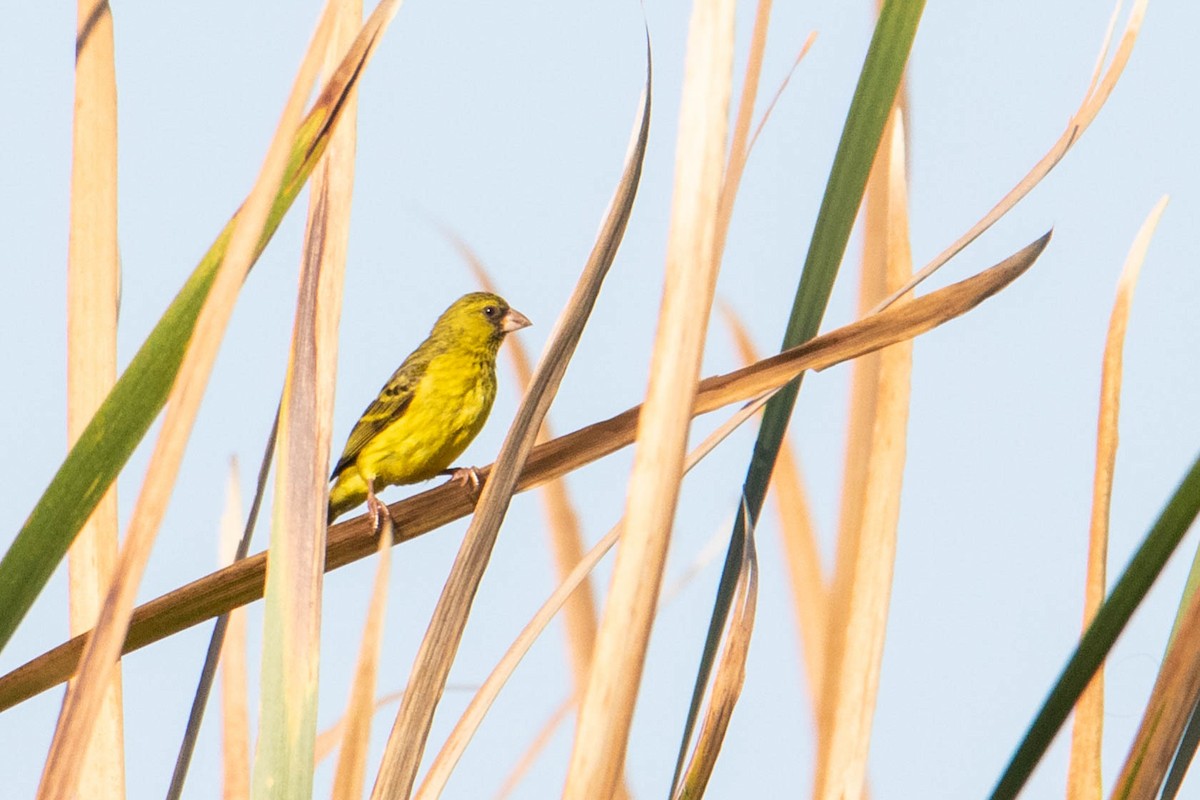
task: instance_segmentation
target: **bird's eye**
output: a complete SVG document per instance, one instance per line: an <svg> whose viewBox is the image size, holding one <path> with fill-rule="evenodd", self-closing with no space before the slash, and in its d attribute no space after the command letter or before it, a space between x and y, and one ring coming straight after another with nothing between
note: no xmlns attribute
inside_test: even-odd
<svg viewBox="0 0 1200 800"><path fill-rule="evenodd" d="M489 317L494 317L497 312L497 307L489 305L483 309L484 314Z"/></svg>

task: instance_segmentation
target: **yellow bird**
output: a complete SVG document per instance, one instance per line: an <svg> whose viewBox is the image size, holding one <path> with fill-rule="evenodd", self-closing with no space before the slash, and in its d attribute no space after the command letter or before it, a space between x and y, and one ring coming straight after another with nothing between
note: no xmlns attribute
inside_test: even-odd
<svg viewBox="0 0 1200 800"><path fill-rule="evenodd" d="M498 349L507 334L531 325L530 321L495 294L481 292L466 294L448 308L436 322L428 338L409 355L357 421L331 477L328 514L329 522L365 501L374 516L383 510L375 492L387 486L417 483L445 473L477 484L474 469L448 469L483 427L493 404L497 388L495 365Z"/></svg>

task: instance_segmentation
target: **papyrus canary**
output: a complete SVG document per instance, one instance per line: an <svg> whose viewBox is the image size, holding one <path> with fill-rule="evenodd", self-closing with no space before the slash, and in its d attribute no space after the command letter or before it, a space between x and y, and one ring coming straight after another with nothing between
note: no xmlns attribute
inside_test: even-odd
<svg viewBox="0 0 1200 800"><path fill-rule="evenodd" d="M332 473L328 515L329 522L366 500L374 514L382 507L374 494L386 486L416 483L444 474L481 430L492 407L497 387L495 368L497 352L506 334L531 325L530 321L498 295L480 292L463 295L440 316L428 337L404 361L359 418Z"/></svg>

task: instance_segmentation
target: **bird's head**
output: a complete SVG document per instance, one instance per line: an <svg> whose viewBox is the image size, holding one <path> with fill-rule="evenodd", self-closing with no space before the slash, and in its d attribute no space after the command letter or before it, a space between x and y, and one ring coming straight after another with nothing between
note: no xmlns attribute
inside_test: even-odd
<svg viewBox="0 0 1200 800"><path fill-rule="evenodd" d="M499 346L506 334L531 325L530 321L518 311L510 307L504 299L492 293L478 292L464 295L452 304L442 315L434 326L433 337L449 336L462 343L488 348L494 352Z"/></svg>

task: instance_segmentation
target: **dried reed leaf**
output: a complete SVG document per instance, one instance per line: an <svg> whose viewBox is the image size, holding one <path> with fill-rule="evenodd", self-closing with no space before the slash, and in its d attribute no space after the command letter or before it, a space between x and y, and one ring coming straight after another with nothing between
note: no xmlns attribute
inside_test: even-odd
<svg viewBox="0 0 1200 800"><path fill-rule="evenodd" d="M221 652L221 692L223 800L250 800L250 756L251 752L247 682L246 619L245 609L240 608L229 611L229 620ZM233 563L242 533L242 504L237 462L235 458L231 464L226 500L226 507L220 522L220 560L223 565Z"/></svg>
<svg viewBox="0 0 1200 800"><path fill-rule="evenodd" d="M353 186L357 97L352 89L344 101L342 120L313 176L289 363L279 415L270 559L272 566L266 582L259 729L252 780L252 796L304 800L311 795L317 703L322 586L326 545L328 469L337 361L337 327L340 318ZM330 4L331 29L323 51L322 79L331 79L361 25L362 8L360 0L343 0Z"/></svg>
<svg viewBox="0 0 1200 800"><path fill-rule="evenodd" d="M216 274L227 254L234 229L246 213L243 207L222 230L135 355L53 477L0 562L0 647L7 643L78 532L163 407L176 378L201 309L211 291ZM265 248L323 152L343 108L347 93L355 87L385 28L398 9L398 0L384 0L372 14L331 82L325 86L294 139L283 179L254 252L256 258Z"/></svg>
<svg viewBox="0 0 1200 800"><path fill-rule="evenodd" d="M831 633L846 622L841 616L849 606L850 569L856 562L867 490L867 475L872 454L882 354L876 352L855 360L852 365L844 464L839 505L836 557L831 583L826 626ZM880 140L888 146L881 146L869 175L864 203L863 249L861 258L858 309L859 316L865 316L874 304L887 293L887 231L889 199L889 178L893 156L890 144L892 133L890 120ZM827 748L829 709L818 712L818 749ZM837 663L822 665L822 673L832 668L836 673Z"/></svg>
<svg viewBox="0 0 1200 800"><path fill-rule="evenodd" d="M77 682L66 696L37 795L44 800L66 800L76 792L81 767L103 694L121 653L135 594L169 498L213 362L238 292L251 265L286 166L291 141L316 72L317 60L330 29L328 12L322 18L297 77L258 180L239 216L225 257L200 315L170 396L163 427L149 461L147 476L136 504L100 618L81 659Z"/></svg>
<svg viewBox="0 0 1200 800"><path fill-rule="evenodd" d="M746 69L727 164L720 191L714 237L715 262L719 265L724 253L735 201L750 151L750 127L761 74L773 0L758 0ZM773 106L764 113L764 122L772 110Z"/></svg>
<svg viewBox="0 0 1200 800"><path fill-rule="evenodd" d="M1090 521L1083 626L1085 632L1103 602L1106 591L1106 566L1108 554L1108 532L1114 469L1117 448L1123 348L1133 293L1151 239L1169 198L1164 197L1155 206L1137 234L1122 271L1108 329L1103 359L1097 438L1096 464L1093 485L1093 501ZM1067 786L1067 800L1099 800L1103 791L1101 761L1104 706L1104 674L1102 665L1080 698L1075 712Z"/></svg>
<svg viewBox="0 0 1200 800"><path fill-rule="evenodd" d="M785 330L781 350L801 344L817 335L880 143L890 108L893 104L924 7L924 0L887 0L874 29L834 157ZM673 784L677 784L688 744L717 653L720 636L732 604L747 524L760 516L776 461L801 385L798 377L767 406L743 484L742 503L736 515L696 676Z"/></svg>
<svg viewBox="0 0 1200 800"><path fill-rule="evenodd" d="M435 759L416 797L428 800L439 796L467 745L501 690L520 662L554 617L585 582L598 563L618 541L625 526L620 520L577 562L527 624L473 697ZM766 397L755 400L741 409L713 432L687 456L683 471L688 472L737 428L757 412L765 401Z"/></svg>
<svg viewBox="0 0 1200 800"><path fill-rule="evenodd" d="M790 81L799 65L814 43L818 33L814 31L809 34L794 60L789 70L773 95L757 125L748 145L747 152L752 151L779 101L783 95Z"/></svg>
<svg viewBox="0 0 1200 800"><path fill-rule="evenodd" d="M992 800L1011 800L1017 797L1096 671L1110 652L1117 639L1200 513L1200 460L1198 456L1176 487L1078 644L993 789ZM1195 613L1195 602L1185 608L1185 617ZM1190 650L1197 642L1192 640L1187 646L1189 653L1179 657L1183 660L1190 658ZM1179 664L1172 662L1170 666L1173 681ZM1179 707L1170 712L1188 714L1192 710ZM1165 664L1160 673L1160 683L1169 669ZM1200 675L1194 663L1186 668ZM1182 619L1178 632L1182 636L1185 625ZM1169 651L1166 661L1171 662L1173 656ZM1182 704L1187 694L1176 699ZM1193 632L1191 636L1196 640L1200 635Z"/></svg>
<svg viewBox="0 0 1200 800"><path fill-rule="evenodd" d="M635 199L647 142L650 109L651 61L647 34L647 69L644 93L621 176L595 244L574 291L555 326L532 381L482 491L475 512L419 650L400 709L385 748L383 761L371 798L407 796L413 786L436 708L444 689L448 671L456 653L477 588L488 563L501 524L541 424L551 404L622 239Z"/></svg>
<svg viewBox="0 0 1200 800"><path fill-rule="evenodd" d="M1053 170L1085 132L1109 98L1126 66L1141 28L1148 0L1135 0L1119 44L1107 71L1100 75L1103 59L1110 45L1116 16L1124 0L1117 0L1117 5L1101 48L1101 52L1083 100L1069 120L1066 130L1039 162L986 214L962 236L921 269L901 288L892 293L871 310L877 313L913 289L966 247L1007 213Z"/></svg>
<svg viewBox="0 0 1200 800"><path fill-rule="evenodd" d="M325 729L319 732L316 738L314 761L318 765L331 755L341 744L346 727L346 719L342 717ZM400 692L392 692L381 696L374 701L372 708L372 713L376 713L388 704L399 701L404 693ZM394 527L393 529L393 545L394 543Z"/></svg>
<svg viewBox="0 0 1200 800"><path fill-rule="evenodd" d="M724 644L713 678L709 704L698 735L694 753L685 770L682 784L673 796L685 800L703 797L716 762L728 725L744 684L746 660L753 631L757 599L757 581L758 569L753 527L748 527L732 614L728 618Z"/></svg>
<svg viewBox="0 0 1200 800"><path fill-rule="evenodd" d="M806 370L823 369L921 334L966 313L1011 284L1030 267L1048 244L1048 233L1003 262L972 277L831 332L745 368L701 381L692 413L697 416L737 402L743 402L784 385ZM124 647L128 653L263 596L266 553L259 553L151 601L137 609ZM634 441L640 405L534 448L517 483L518 491L527 491L618 451ZM0 712L69 678L77 665L86 634L58 646L0 678ZM388 506L401 542L427 533L472 512L470 500L454 485L441 485ZM330 527L325 570L334 570L374 553L376 543L367 514ZM493 470L486 466L479 471L485 476Z"/></svg>
<svg viewBox="0 0 1200 800"><path fill-rule="evenodd" d="M377 567L349 701L341 725L341 743L331 796L335 800L359 800L363 794L372 717L376 708L375 693L383 636L394 529L390 519L384 515L379 539Z"/></svg>
<svg viewBox="0 0 1200 800"><path fill-rule="evenodd" d="M696 0L690 24L682 95L671 218L667 244L665 281L645 403L638 427L637 445L628 486L624 543L618 555L596 642L595 656L579 711L577 729L564 792L566 799L611 795L623 770L630 725L657 603L685 457L687 435L719 263L716 235L726 143L728 107L732 89L734 6L733 0Z"/></svg>
<svg viewBox="0 0 1200 800"><path fill-rule="evenodd" d="M783 91L814 38L811 34L765 112L752 137L749 133L764 58L772 4L769 0L759 0L729 157L722 183L716 223L714 259L718 269L723 258L736 197L749 154ZM672 794L677 790L682 780L689 748L701 711L709 675L715 658L721 632L725 629L737 578L732 572L735 563L740 564L744 558L745 525L735 523L729 543L703 653L701 657L677 756L675 771L672 778Z"/></svg>
<svg viewBox="0 0 1200 800"><path fill-rule="evenodd" d="M780 529L792 600L807 678L811 707L816 713L822 680L826 645L826 621L829 587L822 565L816 531L797 455L786 437L781 446L771 483L780 519ZM742 321L730 307L722 306L723 312L743 364L750 365L760 360L760 355Z"/></svg>
<svg viewBox="0 0 1200 800"><path fill-rule="evenodd" d="M1194 597L1185 614L1160 669L1136 735L1111 795L1114 800L1152 800L1157 796L1192 711L1200 700L1200 605Z"/></svg>
<svg viewBox="0 0 1200 800"><path fill-rule="evenodd" d="M113 386L117 372L117 327L120 275L117 233L117 112L112 13L107 3L100 0L77 0L75 82L67 285L67 428L69 445L74 445ZM115 565L118 549L118 524L115 486L105 493L69 551L69 628L72 636L90 630L96 623ZM86 763L81 768L82 781L96 800L117 800L125 797L121 671L115 668L101 703Z"/></svg>
<svg viewBox="0 0 1200 800"><path fill-rule="evenodd" d="M855 521L859 529L851 535L852 545L837 557L854 559L837 573L846 575L844 591L834 593L833 602L846 602L844 609L830 608L821 728L822 737L814 794L817 798L862 798L865 788L867 759L887 623L905 455L910 388L912 345L910 340L879 351L872 424L862 484L862 508ZM887 158L879 162L886 168L885 182L878 187L883 194L884 218L879 232L887 287L901 285L912 273L907 204L903 115L897 108L889 124Z"/></svg>
<svg viewBox="0 0 1200 800"><path fill-rule="evenodd" d="M585 551L581 527L564 480L554 480L542 487L540 494L558 580L562 581L582 558ZM564 615L567 643L575 694L582 694L591 662L598 623L593 590L589 577L567 600ZM532 377L532 362L521 339L514 337L506 348L513 367L513 372L522 395L528 390ZM459 236L450 236L484 290L496 293L497 289L480 258ZM543 422L537 438L539 444L554 437L548 417ZM628 793L623 786L619 789L618 798Z"/></svg>
<svg viewBox="0 0 1200 800"><path fill-rule="evenodd" d="M821 648L826 660L819 668L819 675L837 676L841 668L842 629L848 622L846 615L850 607L855 567L858 563L868 489L867 483L873 452L881 370L881 351L854 360L852 367L843 474L840 495L835 565L825 605L827 616L823 624L829 636ZM869 174L864 202L864 225L857 312L862 316L887 292L888 222L890 176L895 155L892 144L894 113L884 129L881 146ZM817 749L815 784L820 788L827 779L826 765L832 746L832 725L838 693L838 685L822 682L815 706ZM902 94L898 91L894 109L900 106ZM814 796L820 796L820 789L814 789Z"/></svg>
<svg viewBox="0 0 1200 800"><path fill-rule="evenodd" d="M560 725L564 722L575 705L575 698L572 696L563 701L546 722L533 741L509 774L495 796L495 800L503 800L511 795L550 741L552 736Z"/></svg>

